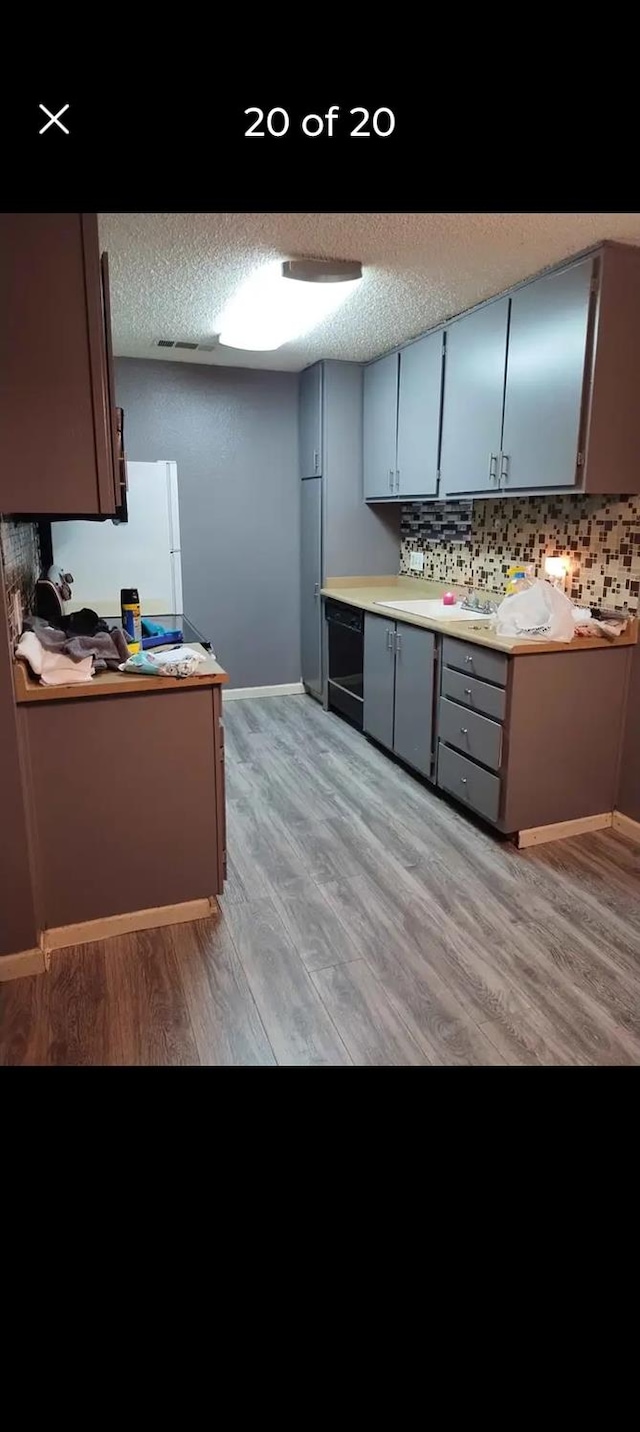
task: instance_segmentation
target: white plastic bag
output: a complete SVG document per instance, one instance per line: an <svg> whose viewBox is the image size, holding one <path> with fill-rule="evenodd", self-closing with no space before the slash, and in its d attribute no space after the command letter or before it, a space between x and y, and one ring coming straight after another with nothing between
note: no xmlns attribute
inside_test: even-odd
<svg viewBox="0 0 640 1432"><path fill-rule="evenodd" d="M496 631L498 635L537 641L571 641L576 633L572 605L564 593L544 580L537 579L524 590L506 597L499 606L496 615Z"/></svg>

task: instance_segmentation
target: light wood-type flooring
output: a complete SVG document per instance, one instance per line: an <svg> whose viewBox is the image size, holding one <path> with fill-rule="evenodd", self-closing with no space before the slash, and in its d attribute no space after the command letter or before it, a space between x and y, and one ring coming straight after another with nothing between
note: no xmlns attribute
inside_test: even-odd
<svg viewBox="0 0 640 1432"><path fill-rule="evenodd" d="M401 1065L636 1064L640 1062L640 847L611 832L585 836L519 852L433 793L348 726L305 696L233 701L225 705L227 767L229 877L218 918L73 949L54 956L50 976L0 984L0 1062L8 1064Z"/></svg>

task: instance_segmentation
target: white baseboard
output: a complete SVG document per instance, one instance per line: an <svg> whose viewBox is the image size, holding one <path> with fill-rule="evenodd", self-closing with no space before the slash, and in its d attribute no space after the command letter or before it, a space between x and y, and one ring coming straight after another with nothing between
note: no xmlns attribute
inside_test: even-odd
<svg viewBox="0 0 640 1432"><path fill-rule="evenodd" d="M614 830L625 836L630 840L640 842L640 823L625 815L616 809L613 813L612 825Z"/></svg>
<svg viewBox="0 0 640 1432"><path fill-rule="evenodd" d="M299 695L304 694L304 687L302 681L296 683L248 688L223 688L223 701L227 701L239 699L272 696Z"/></svg>

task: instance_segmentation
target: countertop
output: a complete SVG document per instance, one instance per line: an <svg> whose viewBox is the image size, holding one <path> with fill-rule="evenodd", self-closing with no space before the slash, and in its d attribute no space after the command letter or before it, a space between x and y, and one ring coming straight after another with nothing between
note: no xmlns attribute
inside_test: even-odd
<svg viewBox="0 0 640 1432"><path fill-rule="evenodd" d="M199 665L199 675L184 678L154 677L116 671L102 672L86 683L52 687L42 685L32 676L28 667L23 661L14 661L14 683L17 704L45 701L74 700L146 692L164 693L191 688L226 684L229 679L228 674L198 642L189 642L192 649L199 651L206 657L205 662ZM157 653L165 648L154 648Z"/></svg>
<svg viewBox="0 0 640 1432"><path fill-rule="evenodd" d="M622 636L610 641L603 637L576 637L570 642L534 641L498 636L480 616L478 622L431 619L389 608L389 618L408 623L512 655L539 654L558 652L568 652L633 645L637 640L637 619L630 620ZM382 576L378 577L346 577L329 579L321 591L322 595L383 617L386 608L377 604L385 601L416 600L440 597L447 590L454 590L461 598L466 595L467 587L415 579L411 577Z"/></svg>

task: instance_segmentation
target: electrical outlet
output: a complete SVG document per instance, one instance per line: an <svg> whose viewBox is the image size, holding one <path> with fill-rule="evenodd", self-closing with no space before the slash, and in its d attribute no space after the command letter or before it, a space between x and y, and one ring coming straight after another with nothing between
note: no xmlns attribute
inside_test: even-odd
<svg viewBox="0 0 640 1432"><path fill-rule="evenodd" d="M410 571L419 572L424 572L424 552L415 551L410 554Z"/></svg>

